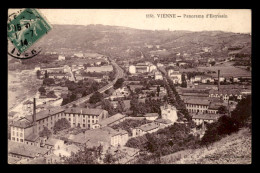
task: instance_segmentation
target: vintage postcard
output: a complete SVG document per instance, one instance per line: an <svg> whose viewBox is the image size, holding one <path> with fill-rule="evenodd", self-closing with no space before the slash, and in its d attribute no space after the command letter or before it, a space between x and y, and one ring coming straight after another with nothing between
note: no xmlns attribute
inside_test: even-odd
<svg viewBox="0 0 260 173"><path fill-rule="evenodd" d="M8 58L8 164L252 164L252 144L251 91L251 45L251 9L37 9L25 8L23 9L9 9L7 22Z"/></svg>

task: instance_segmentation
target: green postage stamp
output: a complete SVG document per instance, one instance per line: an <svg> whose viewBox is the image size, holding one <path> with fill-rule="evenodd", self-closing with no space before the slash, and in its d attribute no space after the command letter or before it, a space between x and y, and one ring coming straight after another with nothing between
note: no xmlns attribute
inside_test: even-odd
<svg viewBox="0 0 260 173"><path fill-rule="evenodd" d="M8 26L8 30L7 35L8 33L8 39L11 41L15 48L17 48L20 53L24 52L25 51L44 35L49 31L50 31L52 27L51 26L36 9L24 9L20 14L16 16L11 20L9 20L7 26Z"/></svg>

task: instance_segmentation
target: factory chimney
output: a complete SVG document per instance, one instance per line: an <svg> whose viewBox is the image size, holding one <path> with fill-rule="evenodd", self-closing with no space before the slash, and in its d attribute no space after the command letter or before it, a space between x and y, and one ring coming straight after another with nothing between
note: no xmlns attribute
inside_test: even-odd
<svg viewBox="0 0 260 173"><path fill-rule="evenodd" d="M34 98L33 101L33 114L32 118L33 128L33 133L36 134L36 129L37 131L36 124L36 98Z"/></svg>
<svg viewBox="0 0 260 173"><path fill-rule="evenodd" d="M218 92L220 89L220 70L218 70Z"/></svg>

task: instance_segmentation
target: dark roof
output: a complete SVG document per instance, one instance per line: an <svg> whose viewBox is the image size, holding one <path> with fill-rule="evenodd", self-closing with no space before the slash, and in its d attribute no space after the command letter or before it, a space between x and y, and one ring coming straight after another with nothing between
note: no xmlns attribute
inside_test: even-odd
<svg viewBox="0 0 260 173"><path fill-rule="evenodd" d="M159 127L160 126L154 123L149 123L147 124L142 125L138 127L136 127L144 131L149 131Z"/></svg>
<svg viewBox="0 0 260 173"><path fill-rule="evenodd" d="M69 139L73 142L82 144L89 143L88 145L92 145L97 144L100 142L110 143L110 137L121 134L127 134L127 131L123 130L115 130L110 127L106 126L101 128L89 130L85 131L85 135L84 133L80 133L76 135L73 135L71 139Z"/></svg>
<svg viewBox="0 0 260 173"><path fill-rule="evenodd" d="M222 116L224 115L220 114L200 114L196 115L196 114L192 116L192 119L196 119L211 120L216 120Z"/></svg>
<svg viewBox="0 0 260 173"><path fill-rule="evenodd" d="M25 137L26 142L27 141L35 142L39 137L39 135L37 134L32 133L30 134Z"/></svg>
<svg viewBox="0 0 260 173"><path fill-rule="evenodd" d="M65 109L62 107L56 107L52 108L49 108L51 109L41 111L37 113L36 114L36 121L43 119L52 115L54 115L58 113L63 112ZM28 116L26 116L26 118L32 121L32 115Z"/></svg>
<svg viewBox="0 0 260 173"><path fill-rule="evenodd" d="M156 119L155 122L157 122L165 124L171 124L173 122L171 120L167 119Z"/></svg>
<svg viewBox="0 0 260 173"><path fill-rule="evenodd" d="M53 138L49 138L46 142L45 144L52 146L54 146L57 142L61 141L61 140Z"/></svg>
<svg viewBox="0 0 260 173"><path fill-rule="evenodd" d="M69 113L80 114L82 111L82 114L93 115L99 115L105 110L101 109L87 108L67 108L65 111L65 113Z"/></svg>
<svg viewBox="0 0 260 173"><path fill-rule="evenodd" d="M112 123L121 119L125 117L125 115L120 114L122 113L118 113L108 118L104 119L97 123L100 124L102 126L106 126Z"/></svg>
<svg viewBox="0 0 260 173"><path fill-rule="evenodd" d="M50 150L45 148L35 146L33 145L29 145L22 143L15 142L8 140L8 153L10 153L23 156L33 158L37 156L38 154L42 154L43 155L45 154Z"/></svg>
<svg viewBox="0 0 260 173"><path fill-rule="evenodd" d="M30 118L29 121L27 118L23 117L21 118L17 119L19 120L14 120L10 122L10 126L12 126L22 128L27 128L32 126L32 122Z"/></svg>
<svg viewBox="0 0 260 173"><path fill-rule="evenodd" d="M148 113L142 116L149 117L158 117L160 115L157 113Z"/></svg>
<svg viewBox="0 0 260 173"><path fill-rule="evenodd" d="M208 100L198 99L190 99L183 101L188 104L192 104L203 105L209 105L210 102Z"/></svg>

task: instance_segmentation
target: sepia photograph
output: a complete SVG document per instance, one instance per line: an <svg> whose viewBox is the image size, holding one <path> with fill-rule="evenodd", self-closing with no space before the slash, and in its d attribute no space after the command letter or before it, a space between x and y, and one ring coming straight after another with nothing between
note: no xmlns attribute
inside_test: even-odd
<svg viewBox="0 0 260 173"><path fill-rule="evenodd" d="M8 138L8 164L58 164L62 165L79 164L87 165L98 164L112 165L137 164L169 164L173 165L190 164L232 164L247 165L252 164L252 101L251 97L252 79L251 49L252 9L73 9L9 8L7 21L8 59L8 120L7 124Z"/></svg>

